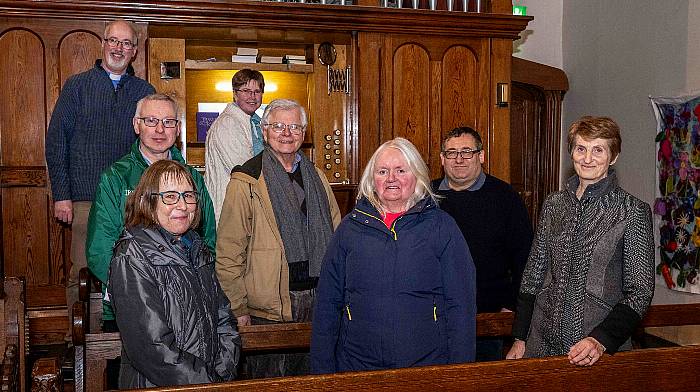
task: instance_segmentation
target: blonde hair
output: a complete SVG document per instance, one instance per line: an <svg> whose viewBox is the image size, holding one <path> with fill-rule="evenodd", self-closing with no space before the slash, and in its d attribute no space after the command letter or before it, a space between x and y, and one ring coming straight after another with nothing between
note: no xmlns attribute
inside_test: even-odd
<svg viewBox="0 0 700 392"><path fill-rule="evenodd" d="M367 164L361 177L358 189L358 200L363 197L367 198L370 203L380 212L384 211L379 200L374 181L374 168L379 155L388 148L394 148L401 152L409 167L412 173L416 178L416 185L414 193L409 199L405 210L410 209L419 201L428 196L434 201L436 197L431 188L428 168L417 149L411 142L404 138L398 137L382 144L374 153Z"/></svg>

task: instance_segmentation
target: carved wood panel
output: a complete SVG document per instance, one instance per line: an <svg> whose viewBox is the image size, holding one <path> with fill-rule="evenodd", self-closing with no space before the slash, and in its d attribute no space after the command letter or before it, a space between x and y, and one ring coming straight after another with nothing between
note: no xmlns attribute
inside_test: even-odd
<svg viewBox="0 0 700 392"><path fill-rule="evenodd" d="M382 142L398 136L411 140L419 150L429 167L431 177L436 178L443 174L439 159L442 136L456 126L468 125L474 127L484 134L484 142L488 144L490 106L489 102L490 68L489 39L466 39L456 40L444 38L391 35L381 41L381 63L377 65L379 71L381 88L378 100L360 95L360 111L365 113L367 104L380 106L380 139L377 144L372 146L364 139L366 133L360 132L362 150L370 154ZM361 121L371 127L375 124L361 117Z"/></svg>
<svg viewBox="0 0 700 392"><path fill-rule="evenodd" d="M49 261L48 242L46 188L33 186L35 183L30 177L25 185L17 182L24 177L17 172L18 167L35 166L43 165L44 157L45 108L44 93L45 89L44 76L44 47L39 37L30 31L11 28L0 36L0 53L12 53L12 56L0 56L0 84L3 88L0 92L0 141L0 162L2 166L2 177L12 180L3 184L2 193L3 208L2 219L3 257L4 272L8 276L26 276L28 282L36 284L49 283Z"/></svg>
<svg viewBox="0 0 700 392"><path fill-rule="evenodd" d="M429 116L431 84L429 57L426 49L414 44L406 44L399 47L393 55L393 80L391 93L393 118L391 131L393 137L403 137L411 141L422 154L423 159L427 161L430 151L430 131Z"/></svg>
<svg viewBox="0 0 700 392"><path fill-rule="evenodd" d="M63 86L68 78L73 75L87 70L93 67L96 59L102 56L101 48L102 38L94 32L77 31L67 34L61 41L59 45L59 68L60 85Z"/></svg>

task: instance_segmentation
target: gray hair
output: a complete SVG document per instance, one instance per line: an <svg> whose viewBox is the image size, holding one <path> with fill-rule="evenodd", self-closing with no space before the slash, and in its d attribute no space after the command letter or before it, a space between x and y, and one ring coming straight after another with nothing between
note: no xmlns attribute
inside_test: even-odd
<svg viewBox="0 0 700 392"><path fill-rule="evenodd" d="M126 20L120 19L118 19L111 22L106 26L103 34L103 38L109 38L108 33L112 26L116 24L121 23L126 24L129 29L131 30L133 39L133 43L136 47L138 43L138 36L135 25L134 23Z"/></svg>
<svg viewBox="0 0 700 392"><path fill-rule="evenodd" d="M268 124L268 119L272 112L279 110L286 111L297 110L299 111L302 124L303 128L307 126L307 115L304 107L294 100L286 99L275 99L268 104L264 111L263 115L261 119L261 124Z"/></svg>
<svg viewBox="0 0 700 392"><path fill-rule="evenodd" d="M374 174L376 162L379 155L388 148L393 148L399 150L405 159L411 171L416 178L416 187L414 193L409 199L406 209L412 208L416 203L424 198L430 196L435 202L436 196L430 187L430 178L428 168L416 147L408 140L404 138L398 137L382 144L374 153L367 164L361 177L358 189L358 200L362 197L367 198L372 205L381 213L383 209L379 200L374 181Z"/></svg>
<svg viewBox="0 0 700 392"><path fill-rule="evenodd" d="M170 96L166 94L157 93L146 96L138 101L135 114L135 119L142 116L141 110L144 102L149 101L164 101L170 103L173 109L176 114L175 116L179 119L180 112L179 111L179 107L176 101Z"/></svg>

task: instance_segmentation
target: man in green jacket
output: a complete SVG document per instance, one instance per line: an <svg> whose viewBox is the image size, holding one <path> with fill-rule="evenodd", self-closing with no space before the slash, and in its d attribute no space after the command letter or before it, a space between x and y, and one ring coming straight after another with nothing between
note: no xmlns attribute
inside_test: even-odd
<svg viewBox="0 0 700 392"><path fill-rule="evenodd" d="M129 153L113 164L102 173L89 215L86 246L87 264L92 273L102 282L103 292L107 285L113 246L119 238L124 226L124 212L127 195L133 191L147 167L158 160L171 159L185 164L183 157L174 144L180 133L180 122L178 118L178 105L171 97L161 94L153 94L142 99L138 102L133 124L135 132L138 136ZM200 208L202 208L202 221L198 230L208 247L215 253L216 237L214 211L210 197L205 187L203 177L194 168L187 166L193 176L197 190L200 194ZM103 328L106 332L117 330L108 297L104 299Z"/></svg>

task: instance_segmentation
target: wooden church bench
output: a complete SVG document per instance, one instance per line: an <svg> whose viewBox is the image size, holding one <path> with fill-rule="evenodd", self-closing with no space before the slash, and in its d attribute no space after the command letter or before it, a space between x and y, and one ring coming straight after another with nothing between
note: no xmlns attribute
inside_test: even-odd
<svg viewBox="0 0 700 392"><path fill-rule="evenodd" d="M398 369L394 370L342 373L338 374L237 381L204 385L154 388L149 391L251 392L316 391L406 391L410 392L441 391L522 391L555 392L575 390L590 391L633 391L637 392L656 391L686 391L697 390L700 385L700 346L679 347L636 350L603 356L598 363L590 367L572 366L564 356L545 358Z"/></svg>

